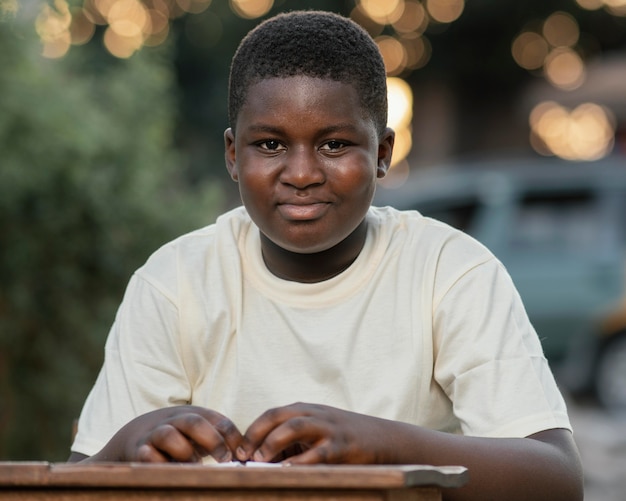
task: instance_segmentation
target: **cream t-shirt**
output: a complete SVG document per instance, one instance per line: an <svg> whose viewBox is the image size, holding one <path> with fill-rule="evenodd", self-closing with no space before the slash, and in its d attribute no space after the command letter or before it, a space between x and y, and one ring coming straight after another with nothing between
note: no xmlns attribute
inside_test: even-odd
<svg viewBox="0 0 626 501"><path fill-rule="evenodd" d="M387 207L369 209L366 245L355 262L340 275L319 283L307 284L283 280L268 272L261 255L259 231L242 207L225 214L214 224L178 238L159 249L131 279L107 341L103 367L82 411L72 451L92 455L99 451L119 428L136 416L166 406L193 404L213 409L231 418L242 432L266 409L299 401L323 404L454 433L492 437L521 437L550 428L570 428L565 404L542 352L542 348L506 270L486 248L467 235L413 211L401 212Z"/></svg>

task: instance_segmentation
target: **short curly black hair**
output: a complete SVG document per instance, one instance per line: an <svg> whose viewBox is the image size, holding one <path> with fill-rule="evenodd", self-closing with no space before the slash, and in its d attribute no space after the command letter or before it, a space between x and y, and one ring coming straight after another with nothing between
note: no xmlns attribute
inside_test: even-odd
<svg viewBox="0 0 626 501"><path fill-rule="evenodd" d="M350 19L330 12L316 11L294 11L280 14L261 23L243 38L233 58L230 69L228 107L230 125L234 131L238 115L243 104L250 86L266 78L298 76L302 75L333 80L354 85L359 95L363 109L370 114L379 133L383 132L387 124L387 100L386 75L382 57L375 42L366 31Z"/></svg>

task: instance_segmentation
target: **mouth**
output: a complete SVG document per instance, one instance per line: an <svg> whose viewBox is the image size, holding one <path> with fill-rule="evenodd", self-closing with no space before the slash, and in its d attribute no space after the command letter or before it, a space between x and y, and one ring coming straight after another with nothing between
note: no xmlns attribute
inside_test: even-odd
<svg viewBox="0 0 626 501"><path fill-rule="evenodd" d="M288 220L299 221L313 220L319 218L324 215L330 205L329 203L323 202L312 202L310 203L282 203L278 204L278 210L283 217Z"/></svg>

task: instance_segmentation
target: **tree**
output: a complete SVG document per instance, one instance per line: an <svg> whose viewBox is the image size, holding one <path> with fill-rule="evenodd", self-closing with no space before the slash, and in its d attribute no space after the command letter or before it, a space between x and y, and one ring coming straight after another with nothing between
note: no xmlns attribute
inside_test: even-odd
<svg viewBox="0 0 626 501"><path fill-rule="evenodd" d="M74 49L67 58L56 61L42 59L31 24L4 19L0 23L0 214L0 458L64 460L69 452L71 428L101 364L104 341L130 273L159 245L191 228L210 223L221 201L217 187L205 183L192 190L180 178L181 155L172 145L176 105L169 49L142 52L128 60L116 60L96 51L97 47Z"/></svg>

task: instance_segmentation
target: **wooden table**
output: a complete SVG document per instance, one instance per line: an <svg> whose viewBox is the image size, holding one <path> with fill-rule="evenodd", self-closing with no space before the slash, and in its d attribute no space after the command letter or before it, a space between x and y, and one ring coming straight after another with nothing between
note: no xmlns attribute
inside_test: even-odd
<svg viewBox="0 0 626 501"><path fill-rule="evenodd" d="M462 466L435 467L418 465L376 466L323 465L282 467L230 467L184 464L160 464L156 465L129 463L103 464L81 464L34 462L0 462L0 501L100 501L113 499L123 501L154 501L158 500L187 501L267 501L274 500L337 501L374 500L397 501L433 501L441 499L441 489L460 487L468 480L467 471Z"/></svg>

